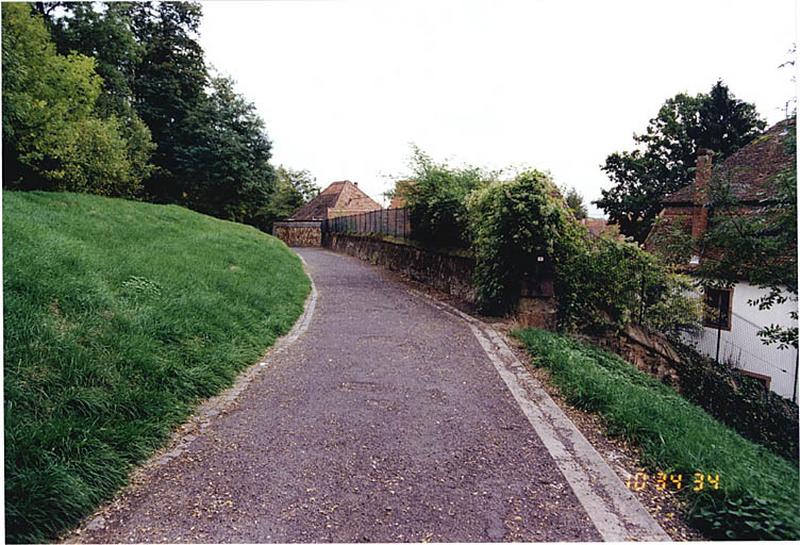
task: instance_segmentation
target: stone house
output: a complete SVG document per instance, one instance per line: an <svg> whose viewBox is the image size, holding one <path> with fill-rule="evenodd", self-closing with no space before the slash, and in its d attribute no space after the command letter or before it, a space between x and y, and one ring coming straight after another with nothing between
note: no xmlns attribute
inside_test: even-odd
<svg viewBox="0 0 800 545"><path fill-rule="evenodd" d="M671 240L681 237L690 242L693 248L692 255L681 268L690 275L704 260L720 256L721 249L703 246L703 238L710 225L714 224L715 210L710 198L714 190L724 187L736 205L724 212L739 217L755 217L768 212L766 206L775 195L773 179L788 168L796 169L796 157L788 143L795 131L795 120L788 120L777 124L719 164L713 167L713 152L699 149L694 182L663 198L663 207L645 242L645 249L657 253L666 252ZM730 288L716 289L708 288L698 295L704 297L705 307L702 330L698 336L691 339L702 353L734 367L742 373L758 379L768 388L787 398L796 400L798 352L793 348L780 350L776 345L764 345L757 332L771 323L787 327L797 326L797 320L790 318L790 311L797 310L797 298L790 295L789 300L768 310L762 310L749 303L765 295L768 291L738 279ZM796 252L796 243L794 248L786 248L786 252Z"/></svg>
<svg viewBox="0 0 800 545"><path fill-rule="evenodd" d="M324 220L383 209L380 205L359 188L358 184L347 180L332 183L313 199L300 208L287 220L275 223L273 227L273 234L290 246L321 246L321 225Z"/></svg>

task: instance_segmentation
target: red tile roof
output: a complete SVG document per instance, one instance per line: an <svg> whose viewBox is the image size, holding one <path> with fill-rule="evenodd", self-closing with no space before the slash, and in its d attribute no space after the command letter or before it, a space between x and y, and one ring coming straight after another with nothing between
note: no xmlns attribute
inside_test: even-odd
<svg viewBox="0 0 800 545"><path fill-rule="evenodd" d="M789 168L796 168L796 156L787 145L787 137L794 128L795 120L791 119L778 123L715 167L711 176L710 189L726 187L730 187L730 195L740 204L724 213L740 216L755 216L763 214L769 209L765 206L774 195L774 184L769 183L779 173ZM672 237L671 231L675 230L690 235L692 231L694 182L665 197L662 201L664 207L645 241L645 248L650 251L658 251L660 246ZM706 247L702 252L704 257L711 258L720 254L718 250Z"/></svg>
<svg viewBox="0 0 800 545"><path fill-rule="evenodd" d="M756 203L770 198L772 189L768 182L778 173L794 165L796 160L795 155L787 152L785 138L790 127L795 124L795 119L789 119L777 124L729 157L714 169L711 181L711 188L729 183L732 197L743 203ZM662 199L663 204L691 204L693 193L693 182Z"/></svg>
<svg viewBox="0 0 800 545"><path fill-rule="evenodd" d="M395 184L394 194L388 207L389 209L402 208L407 207L407 193L414 183L414 180L398 180Z"/></svg>
<svg viewBox="0 0 800 545"><path fill-rule="evenodd" d="M604 234L610 234L616 236L619 234L619 227L615 224L610 224L605 218L594 218L588 217L581 220L581 223L586 226L589 232L594 236L600 236Z"/></svg>
<svg viewBox="0 0 800 545"><path fill-rule="evenodd" d="M293 214L290 219L307 221L327 219L333 217L381 209L381 205L372 199L352 182L346 180L332 183L316 197L307 203Z"/></svg>

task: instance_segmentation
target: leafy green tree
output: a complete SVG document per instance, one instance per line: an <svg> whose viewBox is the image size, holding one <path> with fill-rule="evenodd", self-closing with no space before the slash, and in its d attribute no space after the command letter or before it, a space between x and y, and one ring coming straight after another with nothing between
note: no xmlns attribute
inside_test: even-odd
<svg viewBox="0 0 800 545"><path fill-rule="evenodd" d="M103 92L98 102L98 107L103 113L119 115L134 99L132 86L135 79L136 68L144 52L144 46L137 41L132 26L132 4L127 2L54 2L52 3L38 3L39 10L43 13L59 52L65 55L75 51L94 58L96 63L96 71L102 77L104 84ZM49 9L55 6L59 9Z"/></svg>
<svg viewBox="0 0 800 545"><path fill-rule="evenodd" d="M435 163L430 157L417 147L413 147L410 165L412 173L407 179L407 199L414 237L422 242L445 247L467 247L469 234L466 200L469 193L487 184L496 178L496 173L487 172L480 168L469 166L454 169L445 163Z"/></svg>
<svg viewBox="0 0 800 545"><path fill-rule="evenodd" d="M603 168L614 184L612 188L602 191L602 197L595 203L607 212L611 221L618 224L622 233L642 243L661 207L661 198L692 181L698 148L712 149L718 159L722 160L752 140L766 126L753 105L736 99L722 81L718 81L708 94L689 95L679 94L665 102L655 118L651 119L645 133L634 135L634 140L639 147L632 151L617 152L608 156Z"/></svg>
<svg viewBox="0 0 800 545"><path fill-rule="evenodd" d="M320 189L315 180L307 170L294 170L279 165L275 171L276 176L274 189L267 202L257 211L254 224L266 231L271 231L274 222L288 218L300 207L319 194Z"/></svg>
<svg viewBox="0 0 800 545"><path fill-rule="evenodd" d="M4 185L9 187L51 189L91 192L110 195L134 194L138 181L134 176L118 120L113 116L103 119L95 115L95 105L101 91L102 79L96 74L93 58L74 53L64 56L58 54L42 19L28 4L8 4L2 5L3 127L3 146L5 158L3 176Z"/></svg>
<svg viewBox="0 0 800 545"><path fill-rule="evenodd" d="M300 196L300 202L298 206L306 203L319 195L321 189L316 180L307 169L295 170L279 165L276 170L277 180L291 192Z"/></svg>
<svg viewBox="0 0 800 545"><path fill-rule="evenodd" d="M158 202L182 203L197 198L188 194L196 184L191 177L197 169L183 170L187 156L192 155L193 146L208 136L208 128L202 128L197 119L207 115L205 90L209 82L202 49L196 38L202 14L200 4L193 2L144 2L131 4L128 14L136 41L144 49L133 69L135 74L131 84L134 100L134 107L151 132L156 147L152 160L156 168L145 184L149 198Z"/></svg>
<svg viewBox="0 0 800 545"><path fill-rule="evenodd" d="M127 158L131 166L131 174L138 184L148 177L152 170L150 161L154 148L150 131L134 109L135 98L133 92L136 69L143 55L144 47L136 39L132 25L132 4L128 2L39 2L36 8L43 14L60 53L66 55L74 51L95 58L95 70L103 80L102 90L96 102L96 112L103 118L115 117L118 121L119 130L127 145Z"/></svg>
<svg viewBox="0 0 800 545"><path fill-rule="evenodd" d="M185 119L186 133L193 135L193 140L175 147L174 167L182 175L179 202L197 211L223 218L246 223L254 223L259 211L270 199L275 187L274 168L268 163L271 156L271 145L254 105L235 92L230 78L212 78L210 91Z"/></svg>
<svg viewBox="0 0 800 545"><path fill-rule="evenodd" d="M588 215L588 211L583 199L583 195L577 191L575 187L570 187L571 188L562 191L566 203L572 212L576 219L580 220L585 219Z"/></svg>

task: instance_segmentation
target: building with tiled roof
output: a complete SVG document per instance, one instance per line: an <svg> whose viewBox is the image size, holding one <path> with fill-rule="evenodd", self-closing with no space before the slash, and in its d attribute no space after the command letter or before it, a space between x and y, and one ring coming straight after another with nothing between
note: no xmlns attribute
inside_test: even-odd
<svg viewBox="0 0 800 545"><path fill-rule="evenodd" d="M699 150L694 181L662 199L663 207L645 242L645 248L655 253L669 253L671 242L682 239L695 249L682 266L683 271L691 273L704 260L718 259L724 250L708 246L704 237L710 225L714 225L714 209L711 196L723 192L733 205L725 209L724 214L749 218L760 217L772 213L769 205L775 202L777 189L772 180L788 169L796 169L796 153L789 140L795 137L795 119L789 119L777 124L717 165L713 166L713 152ZM766 290L739 280L729 288L716 289L708 288L703 293L705 304L704 326L699 336L693 339L700 351L764 382L766 387L787 398L795 398L797 390L797 349L779 350L776 345L764 345L757 333L763 328L772 324L796 328L797 322L789 313L797 310L797 298L786 291L789 300L764 311L749 303L765 296ZM772 256L772 260L780 260L797 251L796 241L794 247L785 248L785 254ZM770 267L769 260L756 266Z"/></svg>
<svg viewBox="0 0 800 545"><path fill-rule="evenodd" d="M750 216L767 213L767 207L775 197L776 186L771 182L778 174L790 168L796 168L796 156L786 141L795 129L795 119L779 122L718 165L713 166L713 152L699 149L694 181L661 199L663 207L645 242L645 248L658 253L662 244L674 233L682 233L697 240L697 251L691 263L686 263L688 271L703 257L719 256L720 249L699 247L713 217L713 213L710 201L712 194L725 191L726 198L736 203L735 209L725 212L745 216Z"/></svg>
<svg viewBox="0 0 800 545"><path fill-rule="evenodd" d="M358 184L346 180L332 183L316 197L304 205L291 216L290 221L319 221L332 218L377 210L383 207L358 188Z"/></svg>
<svg viewBox="0 0 800 545"><path fill-rule="evenodd" d="M296 247L309 246L320 246L322 241L322 221L344 216L350 216L383 209L382 206L357 187L359 184L346 180L332 183L318 195L299 209L287 220L273 223L273 235L284 241L287 245Z"/></svg>

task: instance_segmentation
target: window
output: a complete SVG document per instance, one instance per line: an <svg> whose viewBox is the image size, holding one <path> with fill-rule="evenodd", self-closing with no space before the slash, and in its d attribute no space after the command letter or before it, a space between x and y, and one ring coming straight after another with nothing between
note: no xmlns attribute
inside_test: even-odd
<svg viewBox="0 0 800 545"><path fill-rule="evenodd" d="M704 311L704 326L716 329L722 329L730 331L731 327L732 303L732 288L717 289L715 288L705 288Z"/></svg>

